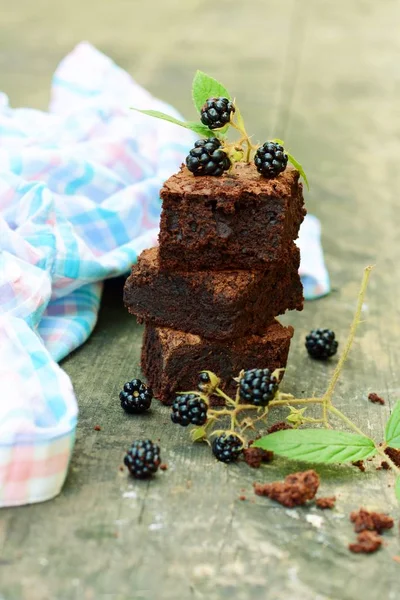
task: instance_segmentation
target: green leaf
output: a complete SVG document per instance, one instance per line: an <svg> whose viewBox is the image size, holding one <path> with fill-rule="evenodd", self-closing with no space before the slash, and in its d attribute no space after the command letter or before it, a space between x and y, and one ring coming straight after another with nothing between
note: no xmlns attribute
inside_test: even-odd
<svg viewBox="0 0 400 600"><path fill-rule="evenodd" d="M208 127L200 123L194 122L185 122L166 114L159 111L151 110L142 110L134 108L132 109L136 111L146 115L164 120L180 126L199 134L204 137L210 137L215 135Z"/></svg>
<svg viewBox="0 0 400 600"><path fill-rule="evenodd" d="M389 446L396 448L400 448L400 401L398 401L395 406L392 412L390 417L387 422L385 430L385 440Z"/></svg>
<svg viewBox="0 0 400 600"><path fill-rule="evenodd" d="M301 164L290 154L285 150L286 153L288 157L289 162L298 170L305 183L308 190L309 190L309 186L307 178L303 168Z"/></svg>
<svg viewBox="0 0 400 600"><path fill-rule="evenodd" d="M224 97L230 99L231 97L229 93L223 85L213 78L203 72L198 70L194 77L192 87L192 93L194 104L199 113L207 99L214 97Z"/></svg>
<svg viewBox="0 0 400 600"><path fill-rule="evenodd" d="M273 139L272 141L283 146L285 145L283 140L281 140L277 138Z"/></svg>
<svg viewBox="0 0 400 600"><path fill-rule="evenodd" d="M364 459L374 455L376 450L373 440L368 437L346 432L327 429L305 429L301 430L283 430L266 436L256 441L253 446L273 451L277 454L291 459L319 463L335 463L352 462Z"/></svg>
<svg viewBox="0 0 400 600"><path fill-rule="evenodd" d="M399 503L400 503L400 476L398 477L397 478L395 484L395 491L396 497Z"/></svg>

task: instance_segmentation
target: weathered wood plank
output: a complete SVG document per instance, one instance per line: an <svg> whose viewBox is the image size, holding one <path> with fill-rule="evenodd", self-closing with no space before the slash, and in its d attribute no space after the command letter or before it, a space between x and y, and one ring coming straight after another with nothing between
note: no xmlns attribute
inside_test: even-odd
<svg viewBox="0 0 400 600"><path fill-rule="evenodd" d="M399 50L397 30L400 8L394 1L381 6L369 0L343 5L313 0L307 3L259 0L235 5L228 2L186 3L170 0L158 5L115 0L112 9L91 0L78 4L73 0L65 5L19 0L2 16L0 41L2 86L18 104L45 106L51 71L72 44L88 36L152 91L172 102L191 116L189 85L193 71L199 67L219 78L239 97L255 139L284 134L292 150L303 162L313 186L307 197L309 210L319 215L324 225L324 243L334 291L327 299L307 304L303 313L284 317L297 327L284 384L287 391L306 395L323 390L334 366L310 362L302 346L305 333L314 326L332 326L343 344L352 315L363 266L376 262L357 341L336 392L337 404L371 435L380 436L391 406L399 396L400 335L398 270L400 229L397 194L400 115L397 106L400 75L395 58ZM294 466L280 459L258 472L241 465L228 467L214 462L206 446L190 446L186 432L169 424L168 409L155 405L151 415L130 419L118 406L118 390L127 379L137 375L141 330L122 308L120 286L109 284L96 332L86 345L63 363L73 380L81 410L76 447L68 479L62 494L50 503L0 512L0 592L6 599L179 598L300 598L304 600L397 598L399 565L391 559L400 552L397 530L384 536L388 543L374 558L350 556L346 544L354 538L347 514L361 504L397 513L390 474L370 468L365 475L350 467L318 468L323 482L320 493L338 495L337 509L318 514L315 508L287 511L265 499L252 496L253 479L271 481L292 471ZM134 483L118 470L124 450L132 439L143 436L158 437L169 469L150 483ZM374 406L366 400L369 391L378 391L389 401L386 407ZM238 501L243 489L248 501Z"/></svg>

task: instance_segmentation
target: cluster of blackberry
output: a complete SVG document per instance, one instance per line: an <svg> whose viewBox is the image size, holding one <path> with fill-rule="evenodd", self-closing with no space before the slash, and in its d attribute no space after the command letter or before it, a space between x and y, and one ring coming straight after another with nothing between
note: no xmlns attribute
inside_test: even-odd
<svg viewBox="0 0 400 600"><path fill-rule="evenodd" d="M231 161L227 153L222 149L221 142L217 137L198 140L186 159L187 168L196 176L208 175L215 176L220 176L231 167ZM281 145L272 141L268 141L258 148L255 154L254 161L258 173L271 180L285 170L288 162L288 157ZM200 114L200 121L211 130L219 130L229 123L235 110L234 104L227 98L220 97L218 98L209 98L202 107Z"/></svg>
<svg viewBox="0 0 400 600"><path fill-rule="evenodd" d="M274 397L278 390L279 382L269 369L252 369L244 371L239 381L239 392L240 398L243 402L257 406L267 406ZM124 462L132 475L136 478L147 478L157 471L161 461L160 456L160 448L149 440L140 440L134 442L125 457ZM172 405L171 418L173 423L186 427L190 425L201 426L207 423L208 405L201 395L193 393L178 394ZM120 394L121 407L127 412L133 414L143 413L150 408L153 395L153 391L138 379L134 379L125 384ZM312 331L306 337L305 345L310 356L315 359L326 360L337 353L338 345L334 332L328 329L317 329ZM243 450L243 443L239 436L231 432L226 432L214 438L211 447L214 455L219 461L227 463L237 460ZM201 392L212 393L216 383L212 383L207 372L202 372L199 377L198 387Z"/></svg>

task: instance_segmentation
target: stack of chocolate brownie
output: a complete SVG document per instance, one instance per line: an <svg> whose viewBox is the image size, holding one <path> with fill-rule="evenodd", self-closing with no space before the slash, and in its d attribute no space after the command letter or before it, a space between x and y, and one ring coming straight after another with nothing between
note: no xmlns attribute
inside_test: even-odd
<svg viewBox="0 0 400 600"><path fill-rule="evenodd" d="M275 179L269 180L259 176L253 164L237 163L232 173L219 177L194 177L185 167L166 181L161 192L163 204L158 248L146 249L140 256L125 285L124 300L129 312L137 316L139 322L146 322L142 355L142 369L157 398L167 403L172 401L176 392L196 389L200 370L210 370L219 375L228 391L232 391L233 379L242 369L265 368L275 369L286 365L293 328L282 326L274 317L292 309L302 310L303 304L302 287L298 273L300 254L295 242L305 211L299 173L290 166Z"/></svg>

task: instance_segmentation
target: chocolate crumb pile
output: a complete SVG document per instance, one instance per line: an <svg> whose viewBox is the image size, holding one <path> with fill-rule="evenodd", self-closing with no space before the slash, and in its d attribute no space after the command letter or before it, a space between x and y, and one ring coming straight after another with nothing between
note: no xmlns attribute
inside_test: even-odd
<svg viewBox="0 0 400 600"><path fill-rule="evenodd" d="M376 551L382 546L382 539L380 535L382 531L393 527L394 523L393 519L388 515L382 513L370 512L363 508L360 508L359 511L355 511L350 514L350 519L354 524L354 529L357 534L357 542L349 544L349 551L356 553L371 553Z"/></svg>
<svg viewBox="0 0 400 600"><path fill-rule="evenodd" d="M245 462L252 468L259 468L263 462L266 463L273 461L274 454L272 451L268 451L260 448L248 448L243 450L243 454Z"/></svg>
<svg viewBox="0 0 400 600"><path fill-rule="evenodd" d="M332 497L324 497L316 498L315 503L318 508L323 509L332 509L335 505L336 501L336 497L334 496L330 496Z"/></svg>
<svg viewBox="0 0 400 600"><path fill-rule="evenodd" d="M279 481L267 484L254 483L254 490L257 495L266 496L280 503L285 506L290 508L301 505L314 498L318 489L320 481L318 474L313 469L308 471L295 473L288 475L283 482Z"/></svg>
<svg viewBox="0 0 400 600"><path fill-rule="evenodd" d="M368 399L373 403L379 404L381 405L385 405L385 400L377 394L373 392L372 392L368 395Z"/></svg>
<svg viewBox="0 0 400 600"><path fill-rule="evenodd" d="M270 434L283 430L293 429L293 427L287 423L283 421L281 421L272 425L267 431L268 434Z"/></svg>
<svg viewBox="0 0 400 600"><path fill-rule="evenodd" d="M372 553L376 551L381 547L382 543L382 537L375 532L366 530L358 534L357 538L357 542L349 544L349 550L354 553Z"/></svg>

